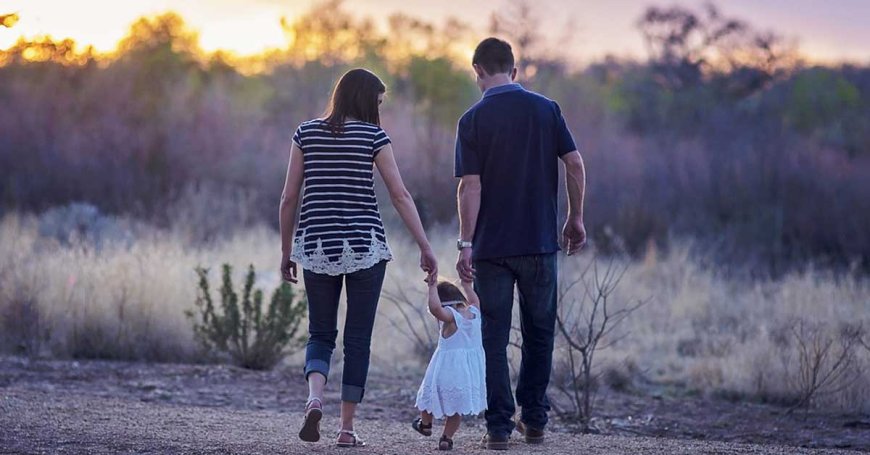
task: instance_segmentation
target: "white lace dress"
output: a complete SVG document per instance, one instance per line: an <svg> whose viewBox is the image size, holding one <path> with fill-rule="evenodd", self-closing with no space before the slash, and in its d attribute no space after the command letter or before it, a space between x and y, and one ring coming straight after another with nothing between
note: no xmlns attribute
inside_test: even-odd
<svg viewBox="0 0 870 455"><path fill-rule="evenodd" d="M445 307L450 309L456 321L457 331L447 338L439 335L438 346L431 359L416 398L416 408L432 413L436 419L457 414L466 415L475 415L486 409L485 357L482 345L481 330L481 316L478 308L470 307L470 311L474 316L473 320L466 318L451 307Z"/></svg>

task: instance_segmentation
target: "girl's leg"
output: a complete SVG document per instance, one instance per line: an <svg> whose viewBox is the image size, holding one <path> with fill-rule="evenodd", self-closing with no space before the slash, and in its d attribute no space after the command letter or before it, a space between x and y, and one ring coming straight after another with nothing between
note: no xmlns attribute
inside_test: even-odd
<svg viewBox="0 0 870 455"><path fill-rule="evenodd" d="M432 424L434 419L434 415L424 410L422 410L419 417L412 422L412 428L419 433L427 437L432 435Z"/></svg>
<svg viewBox="0 0 870 455"><path fill-rule="evenodd" d="M341 410L341 430L353 431L353 419L357 404L361 402L364 396L366 380L369 366L370 346L375 317L386 270L386 260L370 268L349 274L345 276L347 288L347 312L343 334L344 348L344 365L341 394L342 403ZM348 442L353 438L346 434L340 434L338 442Z"/></svg>
<svg viewBox="0 0 870 455"><path fill-rule="evenodd" d="M454 435L460 426L461 422L461 414L455 414L447 417L443 433L447 437L452 439Z"/></svg>

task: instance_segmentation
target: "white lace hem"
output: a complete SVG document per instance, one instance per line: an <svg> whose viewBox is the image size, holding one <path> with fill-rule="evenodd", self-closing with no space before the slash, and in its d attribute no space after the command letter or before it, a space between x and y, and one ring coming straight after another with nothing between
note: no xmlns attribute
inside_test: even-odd
<svg viewBox="0 0 870 455"><path fill-rule="evenodd" d="M382 261L389 261L394 258L388 244L377 239L375 230L371 230L371 238L368 252L363 253L355 252L347 240L343 240L343 248L336 260L332 260L324 252L321 239L317 238L317 246L311 254L306 255L304 245L306 236L304 231L294 238L291 259L304 269L316 273L336 276L370 268Z"/></svg>
<svg viewBox="0 0 870 455"><path fill-rule="evenodd" d="M453 415L476 415L487 409L485 388L477 386L465 387L434 387L424 384L419 391L415 405L419 410L429 412L437 419Z"/></svg>

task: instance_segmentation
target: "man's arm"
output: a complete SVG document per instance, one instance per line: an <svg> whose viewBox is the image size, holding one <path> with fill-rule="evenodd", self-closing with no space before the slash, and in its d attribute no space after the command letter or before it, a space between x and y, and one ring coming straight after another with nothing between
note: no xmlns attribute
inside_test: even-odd
<svg viewBox="0 0 870 455"><path fill-rule="evenodd" d="M563 241L567 250L567 254L570 255L580 250L586 244L586 233L583 218L583 209L585 193L586 175L585 168L582 157L579 152L575 150L560 157L565 165L566 184L568 200L568 215L563 231Z"/></svg>
<svg viewBox="0 0 870 455"><path fill-rule="evenodd" d="M458 201L460 232L460 240L470 242L472 241L476 227L481 201L481 183L479 175L466 175L461 178L458 188ZM471 263L471 248L463 248L459 253L459 259L457 262L457 271L463 281L471 281L474 277L474 270Z"/></svg>

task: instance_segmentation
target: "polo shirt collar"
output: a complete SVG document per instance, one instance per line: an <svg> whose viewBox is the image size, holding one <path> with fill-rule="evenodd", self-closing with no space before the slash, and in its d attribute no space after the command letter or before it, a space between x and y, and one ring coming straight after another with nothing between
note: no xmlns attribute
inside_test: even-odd
<svg viewBox="0 0 870 455"><path fill-rule="evenodd" d="M514 91L523 90L523 86L518 83L512 83L490 88L485 91L483 95L484 98L495 95L509 92Z"/></svg>

